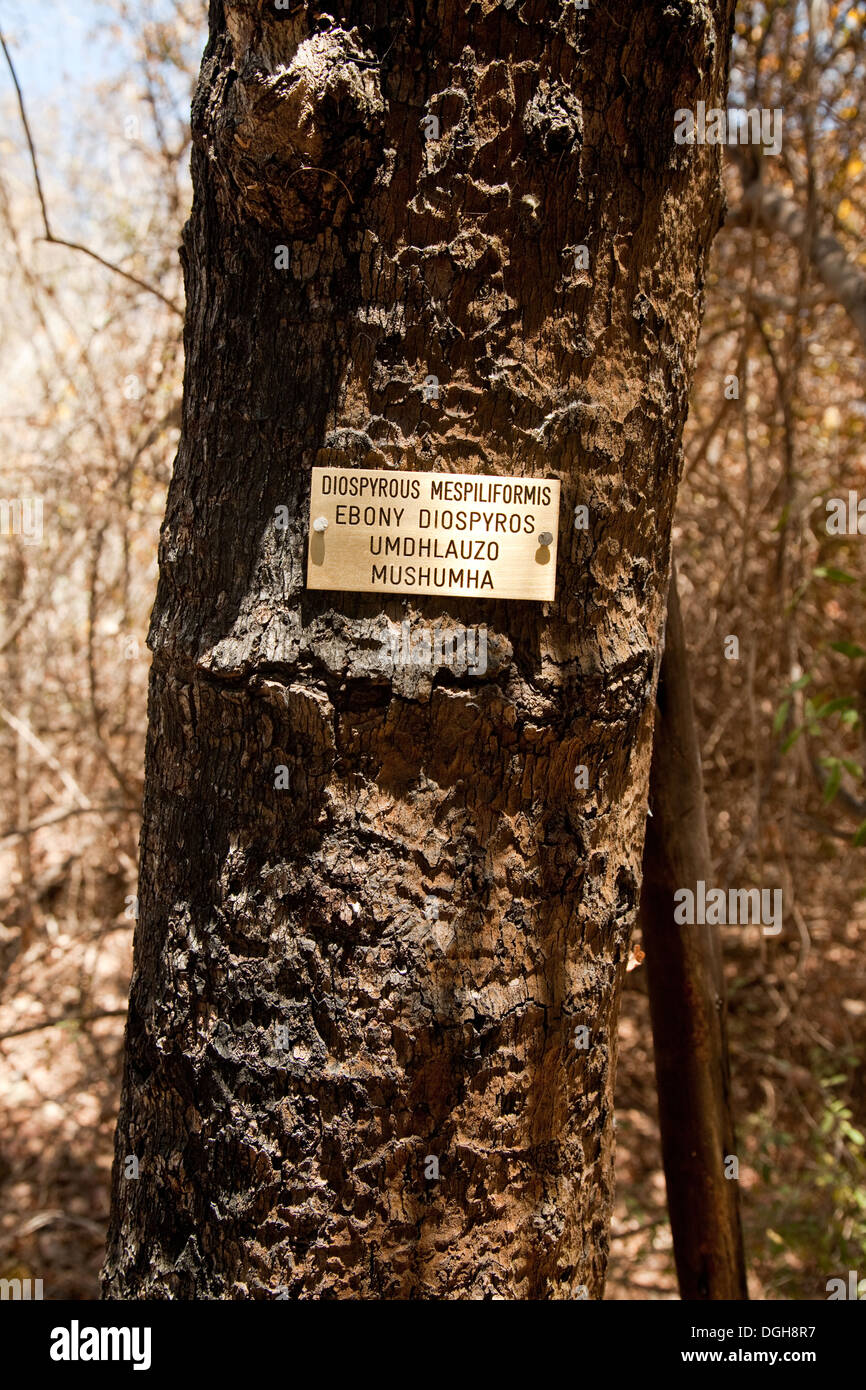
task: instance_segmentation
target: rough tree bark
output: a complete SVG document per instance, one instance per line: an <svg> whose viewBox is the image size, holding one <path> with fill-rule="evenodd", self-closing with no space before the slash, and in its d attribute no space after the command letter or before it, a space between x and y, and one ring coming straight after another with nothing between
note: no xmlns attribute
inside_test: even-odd
<svg viewBox="0 0 866 1390"><path fill-rule="evenodd" d="M195 199L182 250L188 301L182 438L168 501L154 620L140 899L104 1289L108 1297L565 1298L602 1295L610 1208L615 1017L639 886L659 642L665 611L671 524L707 253L722 210L718 149L674 144L675 109L724 99L732 0L672 0L668 5L519 3L341 4L311 23L308 9L212 0L209 41L193 106ZM311 465L560 477L563 487L557 596L553 604L305 592L303 578ZM390 666L377 655L387 620L487 626L488 667L484 676ZM589 531L572 527L576 505L589 506ZM439 402L422 399L428 374L440 380ZM275 788L276 766L291 769L291 791ZM273 524L279 506L293 518L287 532ZM575 788L576 766L588 768L588 790Z"/></svg>

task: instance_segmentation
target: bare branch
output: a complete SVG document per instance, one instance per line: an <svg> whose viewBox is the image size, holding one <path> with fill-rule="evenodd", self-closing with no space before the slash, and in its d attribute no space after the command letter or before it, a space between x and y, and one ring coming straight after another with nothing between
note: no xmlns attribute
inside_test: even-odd
<svg viewBox="0 0 866 1390"><path fill-rule="evenodd" d="M0 43L15 87L19 109L29 151L45 234L40 240L74 250L86 255L101 265L155 296L178 316L183 317L183 309L154 286L103 257L84 245L55 236L51 230L45 198L41 181L35 147L17 74L5 39L0 32Z"/></svg>
<svg viewBox="0 0 866 1390"><path fill-rule="evenodd" d="M88 1024L106 1018L126 1016L127 1008L103 1010L87 1014L65 1016L30 1025L0 1034L0 1042L19 1037L67 1023Z"/></svg>
<svg viewBox="0 0 866 1390"><path fill-rule="evenodd" d="M39 830L48 826L57 824L70 818L81 815L93 814L103 816L115 811L119 813L128 813L136 809L118 802L97 806L85 807L77 806L64 809L54 814L46 816L27 825L14 828L3 833L0 837L0 842L32 834Z"/></svg>
<svg viewBox="0 0 866 1390"><path fill-rule="evenodd" d="M846 312L857 330L862 344L866 347L866 274L852 262L841 243L832 234L818 231L806 248L807 254L821 282ZM763 185L758 179L745 186L739 207L728 216L728 225L740 226L756 224L770 232L782 232L796 244L803 242L807 232L807 217L805 211L792 199L775 189Z"/></svg>
<svg viewBox="0 0 866 1390"><path fill-rule="evenodd" d="M173 312L183 319L184 311L177 303L170 299L154 286L116 265L84 245L51 235L39 239L54 245L62 246L83 253L101 265L155 296Z"/></svg>
<svg viewBox="0 0 866 1390"><path fill-rule="evenodd" d="M52 239L47 210L38 167L37 157L24 102L23 95L12 59L4 37L0 31L0 42L13 82L16 92L19 110L30 154L46 237L48 241Z"/></svg>

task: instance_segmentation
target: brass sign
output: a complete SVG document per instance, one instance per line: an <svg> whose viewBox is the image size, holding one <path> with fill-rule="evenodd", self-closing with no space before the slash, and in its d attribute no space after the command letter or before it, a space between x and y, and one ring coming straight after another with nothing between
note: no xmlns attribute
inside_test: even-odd
<svg viewBox="0 0 866 1390"><path fill-rule="evenodd" d="M560 480L314 467L312 477L307 583L309 589L367 592L433 594L531 600L553 600L555 592Z"/></svg>

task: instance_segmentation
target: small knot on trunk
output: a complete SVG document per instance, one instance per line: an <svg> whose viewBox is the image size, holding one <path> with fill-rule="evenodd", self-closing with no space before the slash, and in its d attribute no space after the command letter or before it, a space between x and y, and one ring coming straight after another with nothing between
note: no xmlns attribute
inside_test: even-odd
<svg viewBox="0 0 866 1390"><path fill-rule="evenodd" d="M346 31L338 26L303 39L288 62L248 50L236 69L217 90L209 122L212 148L223 177L228 211L300 239L313 238L325 225L337 226L370 185L378 167L385 111L376 56L364 47L357 30Z"/></svg>

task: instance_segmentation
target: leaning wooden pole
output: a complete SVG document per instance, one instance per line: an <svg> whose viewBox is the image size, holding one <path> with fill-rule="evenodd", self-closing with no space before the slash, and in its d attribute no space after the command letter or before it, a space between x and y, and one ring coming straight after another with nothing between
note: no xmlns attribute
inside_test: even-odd
<svg viewBox="0 0 866 1390"><path fill-rule="evenodd" d="M677 925L674 920L674 892L712 878L698 742L693 710L686 648L674 567L670 585L665 646L659 683L650 786L650 816L645 844L641 915L647 965L664 1167L679 1286L683 1300L740 1300L748 1298L737 1183L734 1177L736 1150L730 1105L724 986L718 930L708 926Z"/></svg>

